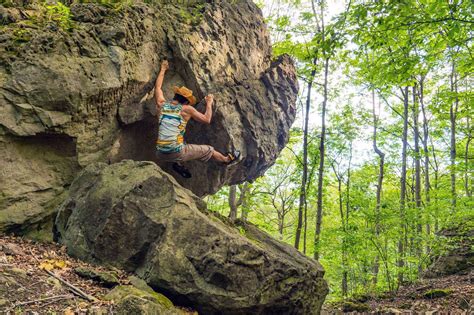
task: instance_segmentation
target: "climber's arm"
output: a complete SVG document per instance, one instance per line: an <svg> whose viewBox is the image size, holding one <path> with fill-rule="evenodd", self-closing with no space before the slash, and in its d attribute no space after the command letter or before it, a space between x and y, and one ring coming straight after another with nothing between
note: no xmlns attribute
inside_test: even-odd
<svg viewBox="0 0 474 315"><path fill-rule="evenodd" d="M160 111L161 107L165 101L164 95L162 90L162 86L165 74L169 67L168 61L164 60L161 65L161 69L156 81L155 86L155 98L158 111L159 109Z"/></svg>
<svg viewBox="0 0 474 315"><path fill-rule="evenodd" d="M212 113L213 95L209 95L205 97L206 101L206 112L203 114L196 110L194 107L190 106L186 106L186 113L192 118L197 121L201 123L210 124L212 117Z"/></svg>

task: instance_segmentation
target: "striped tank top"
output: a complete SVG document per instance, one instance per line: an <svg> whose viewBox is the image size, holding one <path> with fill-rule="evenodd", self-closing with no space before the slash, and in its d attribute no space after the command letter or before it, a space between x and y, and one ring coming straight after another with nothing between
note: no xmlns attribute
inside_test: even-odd
<svg viewBox="0 0 474 315"><path fill-rule="evenodd" d="M179 104L175 105L167 102L162 107L159 122L159 130L156 145L157 150L163 153L171 153L180 152L184 144L184 137L187 121L180 115L183 105Z"/></svg>

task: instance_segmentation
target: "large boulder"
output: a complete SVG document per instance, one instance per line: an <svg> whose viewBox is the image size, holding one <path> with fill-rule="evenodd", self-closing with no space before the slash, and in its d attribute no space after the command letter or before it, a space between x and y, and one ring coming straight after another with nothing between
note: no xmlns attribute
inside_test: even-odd
<svg viewBox="0 0 474 315"><path fill-rule="evenodd" d="M474 269L474 214L463 216L461 223L452 223L447 227L437 233L438 237L443 238L445 246L438 255L432 258L432 262L423 275L426 278L435 278L460 273L468 273Z"/></svg>
<svg viewBox="0 0 474 315"><path fill-rule="evenodd" d="M190 1L184 8L181 1L166 1L154 5L136 4L110 8L91 3L71 5L71 22L58 25L53 17L31 5L27 8L1 8L2 24L0 31L0 167L2 171L0 183L0 231L18 231L29 225L37 225L53 215L54 209L64 198L64 192L81 169L93 162L116 162L126 159L156 161L155 146L157 120L153 89L161 60L169 59L171 67L165 78L165 97L172 98L172 85L185 85L193 89L200 99L208 93L215 94L216 104L211 125L189 124L186 140L190 143L209 144L223 152L235 148L242 151L242 162L230 167L224 167L213 162L205 164L191 161L188 165L194 177L190 180L176 179L199 196L215 192L224 185L255 179L271 165L287 141L289 129L294 119L297 84L293 63L287 56L271 61L271 47L268 34L260 11L251 0L231 1L202 1ZM67 22L67 17L61 16L55 20ZM167 165L161 165L175 176ZM196 107L203 111L203 104Z"/></svg>
<svg viewBox="0 0 474 315"><path fill-rule="evenodd" d="M276 240L249 224L234 226L223 223L222 219L207 211L204 202L189 191L183 188L170 176L153 163L145 162L124 161L108 166L102 163L91 165L85 168L71 186L68 199L61 205L56 221L56 233L59 241L66 246L69 254L86 261L116 266L135 273L152 287L163 293L178 305L191 306L203 314L315 314L319 312L328 288L323 278L324 271L318 262L302 254L292 247Z"/></svg>

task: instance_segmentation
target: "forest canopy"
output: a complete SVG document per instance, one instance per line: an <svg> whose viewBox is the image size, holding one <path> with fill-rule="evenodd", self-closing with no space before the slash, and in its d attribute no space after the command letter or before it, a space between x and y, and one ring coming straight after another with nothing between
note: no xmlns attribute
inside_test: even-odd
<svg viewBox="0 0 474 315"><path fill-rule="evenodd" d="M248 220L308 255L319 259L325 268L333 298L391 290L419 278L435 256L451 246L439 233L443 229L460 224L466 230L472 225L474 152L472 140L474 128L472 120L474 103L472 89L473 53L472 46L474 6L468 1L338 1L310 0L288 1L256 1L265 14L272 38L274 55L289 54L295 59L300 82L299 111L289 143L276 163L265 176L253 182L227 188L208 198L210 208L232 217Z"/></svg>

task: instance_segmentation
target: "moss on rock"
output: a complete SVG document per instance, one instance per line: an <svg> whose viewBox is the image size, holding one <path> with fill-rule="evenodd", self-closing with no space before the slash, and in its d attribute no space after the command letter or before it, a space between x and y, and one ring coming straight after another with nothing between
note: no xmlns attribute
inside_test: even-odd
<svg viewBox="0 0 474 315"><path fill-rule="evenodd" d="M453 292L452 291L451 289L432 289L427 291L422 295L426 298L430 299L448 296L449 295Z"/></svg>

